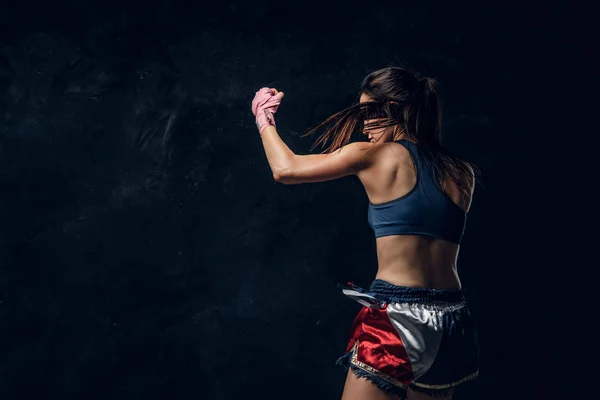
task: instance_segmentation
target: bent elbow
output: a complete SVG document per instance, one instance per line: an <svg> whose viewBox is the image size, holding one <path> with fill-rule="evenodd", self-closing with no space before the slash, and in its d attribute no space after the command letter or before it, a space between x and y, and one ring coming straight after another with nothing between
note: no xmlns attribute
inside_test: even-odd
<svg viewBox="0 0 600 400"><path fill-rule="evenodd" d="M284 184L290 183L288 178L290 177L289 170L284 170L283 169L279 170L273 171L273 178L276 182Z"/></svg>
<svg viewBox="0 0 600 400"><path fill-rule="evenodd" d="M280 183L284 183L284 174L280 171L273 171L273 177L274 181Z"/></svg>

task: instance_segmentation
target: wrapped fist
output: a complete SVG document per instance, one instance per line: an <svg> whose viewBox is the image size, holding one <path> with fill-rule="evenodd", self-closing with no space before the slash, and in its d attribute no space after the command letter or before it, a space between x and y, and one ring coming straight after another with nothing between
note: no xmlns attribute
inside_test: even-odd
<svg viewBox="0 0 600 400"><path fill-rule="evenodd" d="M264 87L257 91L252 102L252 110L253 114L256 118L256 122L260 135L268 125L276 126L274 116L284 96L284 92L279 92L275 89L268 88Z"/></svg>

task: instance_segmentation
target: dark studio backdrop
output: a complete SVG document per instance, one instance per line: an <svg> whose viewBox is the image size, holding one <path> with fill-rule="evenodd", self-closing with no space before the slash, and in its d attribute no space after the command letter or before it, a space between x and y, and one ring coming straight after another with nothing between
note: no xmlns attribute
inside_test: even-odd
<svg viewBox="0 0 600 400"><path fill-rule="evenodd" d="M342 392L345 374L335 363L347 344L350 324L361 306L341 294L335 284L350 281L366 287L376 273L375 239L367 223L367 198L358 180L350 177L325 183L286 186L274 183L249 106L255 92L265 85L287 93L276 115L279 134L295 153L308 154L314 139L300 135L356 100L361 79L373 70L392 65L406 65L440 81L446 145L477 164L481 172L459 259L459 273L480 329L481 361L480 378L457 389L455 399L553 398L554 391L547 382L554 370L544 357L531 314L510 311L526 283L524 258L515 257L528 223L513 191L524 183L516 165L506 161L518 159L514 139L528 129L528 116L541 112L522 95L533 88L528 76L542 59L546 65L536 72L552 83L558 67L545 58L556 40L552 20L556 9L499 2L402 1L353 4L341 1L316 3L256 2L39 2L0 2L0 399L338 399Z"/></svg>

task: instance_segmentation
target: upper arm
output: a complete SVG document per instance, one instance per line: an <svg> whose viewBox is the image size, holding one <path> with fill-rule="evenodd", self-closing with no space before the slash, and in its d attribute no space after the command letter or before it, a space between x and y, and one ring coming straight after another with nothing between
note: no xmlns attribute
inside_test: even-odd
<svg viewBox="0 0 600 400"><path fill-rule="evenodd" d="M372 158L371 154L366 150L373 145L367 142L355 142L344 146L332 153L326 154L294 155L288 169L279 172L275 179L279 182L286 184L293 184L315 182L321 182L331 180L349 175L353 175L370 166Z"/></svg>

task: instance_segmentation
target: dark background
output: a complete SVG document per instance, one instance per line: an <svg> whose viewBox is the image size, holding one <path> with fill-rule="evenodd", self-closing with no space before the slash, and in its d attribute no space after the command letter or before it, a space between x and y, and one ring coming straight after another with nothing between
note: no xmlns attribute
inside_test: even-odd
<svg viewBox="0 0 600 400"><path fill-rule="evenodd" d="M358 180L350 177L324 183L288 186L274 183L249 106L255 92L265 85L287 93L276 117L281 138L299 155L311 152L312 139L299 136L357 99L360 82L370 71L391 65L406 65L440 82L446 144L482 169L459 259L459 272L481 332L481 378L458 388L454 399L556 398L556 361L545 344L555 340L542 332L539 308L528 303L540 267L532 263L526 233L534 223L522 192L532 174L521 163L524 138L542 134L541 115L548 110L530 99L558 81L563 9L551 3L411 1L377 2L242 2L15 2L0 4L0 399L306 399L338 399L346 376L334 363L347 345L350 323L361 306L342 295L335 284L351 280L366 287L376 273L375 241L367 222L367 198Z"/></svg>

